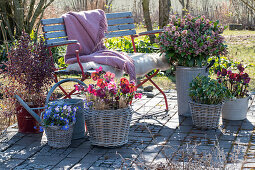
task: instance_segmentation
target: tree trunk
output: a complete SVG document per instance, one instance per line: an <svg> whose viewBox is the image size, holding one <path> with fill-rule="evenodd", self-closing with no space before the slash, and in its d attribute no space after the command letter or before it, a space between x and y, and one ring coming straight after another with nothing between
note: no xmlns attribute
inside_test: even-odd
<svg viewBox="0 0 255 170"><path fill-rule="evenodd" d="M180 4L181 2L182 8L182 17L183 17L188 13L189 9L190 1L188 0L186 0L186 2L185 4L185 0L179 0Z"/></svg>
<svg viewBox="0 0 255 170"><path fill-rule="evenodd" d="M151 19L150 19L149 4L149 0L142 0L143 13L145 21L145 24L147 28L147 31L149 31L153 30L152 25ZM154 43L155 41L155 35L149 35L150 39L150 43Z"/></svg>
<svg viewBox="0 0 255 170"><path fill-rule="evenodd" d="M171 3L171 1L169 0L159 0L159 28L161 29L168 24L169 16L170 9Z"/></svg>

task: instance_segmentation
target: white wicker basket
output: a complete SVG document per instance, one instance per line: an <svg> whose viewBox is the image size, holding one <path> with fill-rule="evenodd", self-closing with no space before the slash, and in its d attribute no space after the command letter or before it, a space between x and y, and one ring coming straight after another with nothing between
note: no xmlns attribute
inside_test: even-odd
<svg viewBox="0 0 255 170"><path fill-rule="evenodd" d="M71 144L73 129L74 124L70 124L68 130L62 130L60 126L49 126L45 127L45 131L47 138L48 145L54 148L63 148L67 147Z"/></svg>
<svg viewBox="0 0 255 170"><path fill-rule="evenodd" d="M192 120L194 125L199 128L206 129L214 129L218 128L219 123L220 115L222 111L223 104L213 105L201 104L190 101L189 100L190 109L191 107Z"/></svg>
<svg viewBox="0 0 255 170"><path fill-rule="evenodd" d="M128 141L128 137L130 125L130 123L132 116L133 111L132 110L130 106L126 108L114 110L101 110L85 109L85 119L88 130L89 136L89 138L93 146L94 145L106 147L114 147L123 145L127 143Z"/></svg>

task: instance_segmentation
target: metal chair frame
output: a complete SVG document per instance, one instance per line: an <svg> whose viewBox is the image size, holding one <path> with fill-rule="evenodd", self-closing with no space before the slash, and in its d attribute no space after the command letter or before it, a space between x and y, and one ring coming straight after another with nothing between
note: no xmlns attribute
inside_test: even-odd
<svg viewBox="0 0 255 170"><path fill-rule="evenodd" d="M82 65L79 59L79 53L81 48L79 42L76 40L69 40L65 30L65 27L63 18L54 18L50 19L42 19L41 22L43 26L42 28L46 42L47 47L49 50L51 56L51 48L54 47L73 44L77 44L77 50L75 51L76 55L77 61L81 70L81 81L90 78L89 74L86 74L83 69ZM105 34L106 39L107 38L127 36L130 36L131 38L133 49L135 53L137 52L134 40L134 38L141 36L153 34L162 33L164 30L156 30L144 32L137 34L136 33L133 16L132 17L132 12L122 12L120 13L107 13L106 15L108 26L108 30ZM151 76L145 75L146 79L142 80L142 82L137 85L137 88L141 86L148 81L149 81L161 92L164 97L166 106L166 110L168 110L168 104L167 99L165 94L157 85L151 78L157 75L160 70L158 68ZM75 89L68 94L60 85L59 87L64 93L66 98L71 98L71 96L75 91ZM64 68L56 69L54 76L56 84L58 82L57 73L62 72L67 73L60 70Z"/></svg>

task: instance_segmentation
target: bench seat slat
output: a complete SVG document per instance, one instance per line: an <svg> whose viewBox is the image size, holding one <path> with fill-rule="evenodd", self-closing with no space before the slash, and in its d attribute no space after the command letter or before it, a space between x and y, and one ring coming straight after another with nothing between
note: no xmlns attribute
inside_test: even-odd
<svg viewBox="0 0 255 170"><path fill-rule="evenodd" d="M134 30L129 30L127 31L122 31L114 32L110 32L107 34L105 34L106 38L119 37L121 36L134 35L136 34L136 31Z"/></svg>
<svg viewBox="0 0 255 170"><path fill-rule="evenodd" d="M61 30L65 31L65 26L63 25L52 25L48 26L44 26L43 29L44 32L57 31L63 31Z"/></svg>
<svg viewBox="0 0 255 170"><path fill-rule="evenodd" d="M132 12L122 12L118 13L107 13L106 16L107 19L118 18L128 17L132 17Z"/></svg>
<svg viewBox="0 0 255 170"><path fill-rule="evenodd" d="M121 24L127 24L134 23L134 19L132 18L122 18L122 19L108 20L107 22L109 27L110 26Z"/></svg>
<svg viewBox="0 0 255 170"><path fill-rule="evenodd" d="M63 24L64 22L63 18L53 18L49 19L42 19L41 21L42 25L58 24Z"/></svg>

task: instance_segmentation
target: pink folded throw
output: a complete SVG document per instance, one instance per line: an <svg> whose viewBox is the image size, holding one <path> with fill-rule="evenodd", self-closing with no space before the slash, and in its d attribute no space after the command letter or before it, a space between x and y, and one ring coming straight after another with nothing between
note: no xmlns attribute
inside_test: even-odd
<svg viewBox="0 0 255 170"><path fill-rule="evenodd" d="M81 47L80 56L80 61L83 63L92 61L99 64L109 65L117 68L123 70L130 75L130 80L136 80L135 66L132 59L128 56L124 54L117 52L118 51L107 50L103 43L104 35L107 30L107 25L106 18L105 14L103 10L98 9L96 10L76 12L70 12L63 15L64 20L67 34L68 35L68 39L72 40L76 40L80 43ZM65 56L65 60L66 64L72 64L77 62L77 60L74 51L78 49L77 45L69 45Z"/></svg>

